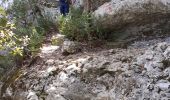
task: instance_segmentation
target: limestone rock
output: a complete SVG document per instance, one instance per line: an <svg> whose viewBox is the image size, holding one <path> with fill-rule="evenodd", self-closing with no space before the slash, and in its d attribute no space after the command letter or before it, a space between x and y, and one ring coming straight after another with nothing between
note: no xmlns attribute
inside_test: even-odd
<svg viewBox="0 0 170 100"><path fill-rule="evenodd" d="M170 29L163 27L161 29L162 24L160 23L166 23L162 25L169 27L169 23L167 23L168 18L165 16L169 16L170 10L170 4L169 6L170 1L168 0L123 0L111 0L111 2L108 2L99 7L95 12L94 10L94 14L97 18L97 22L96 20L97 25L98 25L104 29L108 29L106 30L110 32L118 33L119 37L121 34L121 38L118 40L126 38L128 39L128 36L135 35L144 35L144 36L152 34L162 34L164 33L159 31L162 30L163 31L167 30L168 31ZM112 38L117 39L116 36L117 36L115 33L112 37Z"/></svg>
<svg viewBox="0 0 170 100"><path fill-rule="evenodd" d="M165 52L167 51L170 45L167 43L162 42L147 49L142 51L137 51L137 49L128 50L120 49L114 49L114 54L112 51L108 50L97 53L93 55L86 55L82 57L72 58L62 60L50 59L47 60L40 70L35 70L37 66L31 68L31 70L27 70L29 74L25 75L15 82L16 87L20 88L24 88L26 90L22 90L20 94L26 94L22 96L27 100L38 100L42 97L48 100L121 100L122 98L125 100L136 100L151 99L155 100L159 99L161 100L163 99L168 100L170 96L169 92L170 88L170 81L169 83L170 75L170 66L168 57ZM9 94L12 96L19 92L14 90L14 93L10 90ZM69 56L74 56L73 54Z"/></svg>
<svg viewBox="0 0 170 100"><path fill-rule="evenodd" d="M170 59L170 47L169 47L165 50L164 55L166 58L166 59Z"/></svg>
<svg viewBox="0 0 170 100"><path fill-rule="evenodd" d="M39 100L38 97L35 92L31 91L30 91L27 97L27 100Z"/></svg>
<svg viewBox="0 0 170 100"><path fill-rule="evenodd" d="M156 84L160 89L166 91L164 90L169 90L170 88L170 82L164 83L163 82L161 83Z"/></svg>
<svg viewBox="0 0 170 100"><path fill-rule="evenodd" d="M63 45L62 46L62 54L66 55L65 54L67 55L68 54L73 54L79 52L81 50L78 44L78 43L71 41L64 41Z"/></svg>

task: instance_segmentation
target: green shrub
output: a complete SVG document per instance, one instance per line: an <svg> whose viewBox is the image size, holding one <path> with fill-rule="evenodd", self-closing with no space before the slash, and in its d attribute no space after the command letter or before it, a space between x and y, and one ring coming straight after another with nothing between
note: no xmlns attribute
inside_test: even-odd
<svg viewBox="0 0 170 100"><path fill-rule="evenodd" d="M14 4L7 10L4 10L1 6L0 9L0 78L12 69L18 67L22 67L22 63L25 58L26 57L28 57L27 55L25 56L25 50L27 50L29 57L34 56L40 49L41 46L44 39L44 35L52 28L50 27L55 27L54 23L51 18L50 15L42 15L41 11L40 9L37 13L37 5L40 3L36 0L14 0ZM9 20L8 17L9 17L12 16L12 19Z"/></svg>
<svg viewBox="0 0 170 100"><path fill-rule="evenodd" d="M84 41L92 41L98 39L105 39L105 38L108 33L107 34L107 29L105 29L99 24L98 23L95 17L90 13L84 12L80 9L71 8L71 9L70 13L66 16L60 16L59 19L58 23L59 25L59 29L60 33L64 34L68 38L73 39L71 40Z"/></svg>
<svg viewBox="0 0 170 100"><path fill-rule="evenodd" d="M91 14L87 13L84 13L80 10L82 9L77 9L71 8L71 9L70 13L66 16L60 16L59 23L59 29L60 33L64 34L65 35L69 38L73 40L82 41L83 41L87 40L91 38L90 33L91 35L92 30L90 26L91 22L90 22L92 18L91 19Z"/></svg>
<svg viewBox="0 0 170 100"><path fill-rule="evenodd" d="M43 42L45 33L49 33L49 31L50 29L55 27L55 25L50 14L44 14L43 8L40 7L40 2L43 2L40 0L14 0L13 4L8 10L9 14L13 16L13 21L15 25L16 29L14 30L17 35L21 37L26 37L30 40L23 46L26 46L27 49L29 49L29 51L34 53L38 51L41 46L42 42Z"/></svg>
<svg viewBox="0 0 170 100"><path fill-rule="evenodd" d="M29 43L28 41L27 47L32 53L33 54L37 53L40 49L41 45L42 47L42 43L44 39L44 38L43 34L38 33L36 29L34 28L32 28L32 34L30 36Z"/></svg>
<svg viewBox="0 0 170 100"><path fill-rule="evenodd" d="M54 22L53 23L53 19L52 19L50 14L48 15L47 15L43 17L38 17L37 20L37 25L38 27L36 29L38 33L48 32L50 29L55 28L56 28L56 26ZM39 29L38 30L38 28L39 28Z"/></svg>
<svg viewBox="0 0 170 100"><path fill-rule="evenodd" d="M17 67L21 67L20 63L21 64L22 63L24 51L24 47L27 47L30 53L31 51L32 55L38 51L39 51L40 48L44 39L44 29L40 27L35 27L34 25L30 25L22 26L18 24L17 23L13 24L7 19L7 15L5 10L1 7L0 8L0 76L2 73L1 68L6 69L4 70L11 69L17 66Z"/></svg>
<svg viewBox="0 0 170 100"><path fill-rule="evenodd" d="M0 78L4 72L8 72L5 70L13 69L11 68L15 67L15 58L22 58L23 54L22 39L20 38L15 34L14 34L12 30L16 29L15 28L13 24L8 21L6 13L4 9L0 7L0 16L1 14L0 21L0 53L1 51L0 58Z"/></svg>

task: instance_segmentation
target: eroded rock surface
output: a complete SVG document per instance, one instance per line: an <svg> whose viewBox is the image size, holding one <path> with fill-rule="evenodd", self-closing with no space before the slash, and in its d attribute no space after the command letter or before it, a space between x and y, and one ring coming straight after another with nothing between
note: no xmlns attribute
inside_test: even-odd
<svg viewBox="0 0 170 100"><path fill-rule="evenodd" d="M30 67L23 70L23 75L12 84L11 83L4 93L1 93L2 99L7 100L169 100L170 98L170 37L162 41L162 39L135 42L135 43L125 49L115 49L105 50L98 52L86 52L76 53L80 48L77 44L72 41L64 41L62 38L63 47L61 48L59 46L45 46L42 50L40 55L41 59ZM99 16L103 19L98 21L106 28L113 30L120 30L119 34L124 33L132 35L136 34L145 35L152 33L168 33L169 26L170 0L114 0L106 3L100 7L93 13ZM75 55L62 56L61 53L73 54ZM59 52L60 48L62 52Z"/></svg>
<svg viewBox="0 0 170 100"><path fill-rule="evenodd" d="M137 48L133 45L127 49L114 49L106 50L96 53L80 54L75 54L74 57L68 56L68 58L61 59L61 58L58 59L51 57L51 59L45 59L46 57L44 55L43 63L32 66L26 70L24 75L19 79L15 83L14 87L7 89L5 95L11 96L11 98L18 98L15 100L144 100L148 99L157 100L166 100L170 99L170 44L167 40L166 42L157 43L149 47L148 49L144 48ZM148 46L146 43L146 47Z"/></svg>
<svg viewBox="0 0 170 100"><path fill-rule="evenodd" d="M99 18L98 19L97 22L99 27L106 29L110 32L114 33L120 36L121 35L125 38L130 35L146 35L165 34L165 33L168 34L169 32L169 28L168 28L170 25L168 19L169 21L170 5L170 1L168 0L111 0L111 1L104 4L97 9L94 13L95 16Z"/></svg>

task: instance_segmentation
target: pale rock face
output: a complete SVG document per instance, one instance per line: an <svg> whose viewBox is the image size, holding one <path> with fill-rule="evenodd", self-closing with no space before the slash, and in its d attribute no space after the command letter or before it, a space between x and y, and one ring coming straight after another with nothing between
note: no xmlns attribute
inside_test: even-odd
<svg viewBox="0 0 170 100"><path fill-rule="evenodd" d="M162 30L169 30L168 28L164 28L170 26L169 21L168 24L166 20L169 20L170 17L168 17L170 12L170 4L169 6L170 1L168 0L113 0L110 2L108 2L99 7L98 8L93 14L97 17L96 20L97 25L98 25L104 29L106 29L110 32L116 33L120 33L118 34L123 36L121 37L127 38L132 35L141 35L158 34L163 34ZM161 27L163 25L166 27ZM161 24L161 23L165 23L166 24Z"/></svg>
<svg viewBox="0 0 170 100"><path fill-rule="evenodd" d="M92 8L90 8L94 11L95 10L100 6L106 2L112 1L110 0L91 0L91 4ZM86 1L80 0L71 0L73 5L73 7L78 8L79 8L84 6Z"/></svg>
<svg viewBox="0 0 170 100"><path fill-rule="evenodd" d="M111 15L115 15L119 13L129 13L127 12L123 12L126 10L130 12L135 12L139 11L139 13L140 13L144 12L148 10L147 8L143 8L145 7L143 6L148 4L148 8L149 7L153 9L150 9L150 13L154 12L158 12L162 9L165 12L169 12L170 7L169 6L170 1L168 0L112 0L111 2L107 3L106 3L100 7L99 6L98 10L95 11L95 15L104 16L106 14L107 16L107 14ZM129 18L126 19L131 19L131 17L130 16L132 15L129 15ZM154 5L149 5L149 4L153 4ZM164 8L167 7L167 9ZM164 12L159 12L162 13ZM124 16L127 17L128 17L128 16ZM158 9L159 8L161 9Z"/></svg>
<svg viewBox="0 0 170 100"><path fill-rule="evenodd" d="M44 96L45 100L122 100L120 99L129 100L147 100L151 99L156 100L169 100L170 96L169 92L170 88L170 43L166 42L161 42L151 47L148 44L149 49L140 49L143 51L138 51L138 49L133 49L135 48L124 50L120 49L108 50L99 53L95 53L95 55L89 55L86 57L79 57L72 59L64 59L64 60L52 58L47 60L43 66L36 70L37 66L31 66L30 71L28 67L28 74L15 81L16 88L21 88L22 85L24 89L22 91L14 90L14 93L12 89L8 88L5 94L11 96L14 94L27 94L22 96L28 100L39 100L40 96ZM102 17L104 22L103 24L107 26L120 26L125 24L128 22L138 22L145 21L142 19L149 16L140 16L146 14L150 15L154 13L157 13L161 15L161 17L168 13L170 8L169 6L170 0L114 0L106 3L100 7L93 13ZM62 53L67 53L72 54L77 53L77 50L79 50L79 45L72 41L64 41L61 49ZM47 55L56 52L59 48L59 46L51 46L42 48L42 53ZM81 5L81 0L76 0L77 4L75 6ZM145 25L140 27L146 31L148 30ZM109 17L105 17L104 15L109 15ZM136 26L135 29L139 29Z"/></svg>

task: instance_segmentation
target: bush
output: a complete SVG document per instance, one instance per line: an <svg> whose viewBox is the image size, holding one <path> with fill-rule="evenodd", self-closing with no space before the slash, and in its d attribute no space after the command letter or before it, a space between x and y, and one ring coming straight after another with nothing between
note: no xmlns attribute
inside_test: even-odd
<svg viewBox="0 0 170 100"><path fill-rule="evenodd" d="M80 10L82 9L78 9L72 8L71 9L70 13L66 16L60 16L59 23L59 29L60 33L64 34L67 37L73 40L81 41L90 40L92 38L91 35L91 34L93 30L91 26L90 27L92 18L90 13L84 13Z"/></svg>
<svg viewBox="0 0 170 100"><path fill-rule="evenodd" d="M33 55L39 51L41 46L42 46L42 41L43 43L44 38L43 34L38 33L36 29L34 28L32 28L32 34L31 34L28 42L27 47L30 51L31 53L32 51L32 55Z"/></svg>
<svg viewBox="0 0 170 100"><path fill-rule="evenodd" d="M9 15L11 15L13 19L12 21L14 22L16 28L14 31L19 37L23 37L28 39L27 43L23 46L27 48L27 50L28 50L33 53L37 52L41 46L42 43L44 39L45 33L48 33L51 29L52 28L56 27L54 23L50 14L44 14L44 9L40 6L41 0L12 0L14 1L12 6L8 9Z"/></svg>
<svg viewBox="0 0 170 100"><path fill-rule="evenodd" d="M24 53L24 48L26 47L31 54L34 55L40 48L44 39L44 35L43 37L45 31L44 31L45 29L41 27L35 27L35 26L31 24L24 26L21 25L17 23L13 24L12 22L8 20L6 12L2 7L0 7L0 78L2 73L3 72L8 72L11 69L15 67L21 67L22 65L23 57L25 56ZM1 71L2 70L3 68L3 71ZM19 21L18 19L17 21ZM7 69L8 71L6 71Z"/></svg>
<svg viewBox="0 0 170 100"><path fill-rule="evenodd" d="M51 29L54 28L55 30L56 26L53 21L53 19L52 19L50 14L48 15L43 16L45 17L38 17L37 20L37 26L39 27L36 27L37 32L39 33L43 33L47 32Z"/></svg>
<svg viewBox="0 0 170 100"><path fill-rule="evenodd" d="M0 7L0 16L1 14L0 21L0 77L2 76L1 74L5 72L7 71L5 70L13 69L11 68L15 67L15 58L19 59L22 58L23 54L22 39L20 38L15 34L14 34L12 30L15 29L14 25L8 21L6 13L4 9Z"/></svg>

